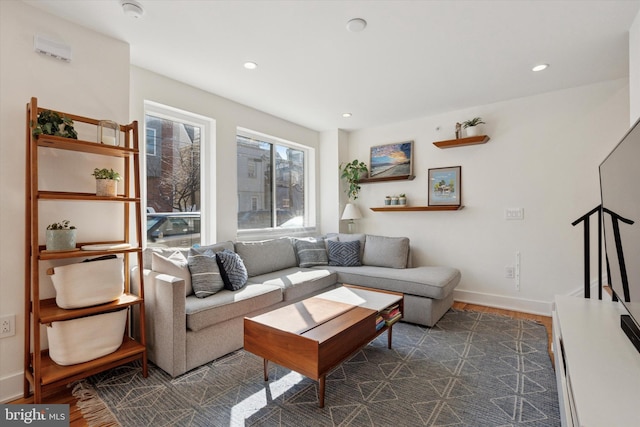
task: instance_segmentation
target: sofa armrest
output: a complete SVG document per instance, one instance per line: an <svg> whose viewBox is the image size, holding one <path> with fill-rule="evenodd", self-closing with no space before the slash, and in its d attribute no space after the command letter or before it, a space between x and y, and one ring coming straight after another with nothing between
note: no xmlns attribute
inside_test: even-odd
<svg viewBox="0 0 640 427"><path fill-rule="evenodd" d="M149 359L162 369L173 376L186 370L186 322L185 299L185 280L166 274L159 274L151 270L144 269L143 274L146 321L147 349ZM133 274L134 278L138 274Z"/></svg>

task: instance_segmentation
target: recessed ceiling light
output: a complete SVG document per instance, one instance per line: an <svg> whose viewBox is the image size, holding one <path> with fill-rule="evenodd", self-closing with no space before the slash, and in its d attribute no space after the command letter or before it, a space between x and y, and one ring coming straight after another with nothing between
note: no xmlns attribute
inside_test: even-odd
<svg viewBox="0 0 640 427"><path fill-rule="evenodd" d="M141 4L135 0L121 0L121 6L123 10L126 15L136 19L141 17L144 13L144 10Z"/></svg>
<svg viewBox="0 0 640 427"><path fill-rule="evenodd" d="M541 64L534 66L532 69L532 71L537 72L537 71L541 71L547 69L549 66L549 64Z"/></svg>
<svg viewBox="0 0 640 427"><path fill-rule="evenodd" d="M359 32L363 31L366 27L367 23L364 19L360 18L355 18L348 21L346 27L348 31L353 32Z"/></svg>
<svg viewBox="0 0 640 427"><path fill-rule="evenodd" d="M343 113L342 116L344 118L348 118L352 117L352 113Z"/></svg>
<svg viewBox="0 0 640 427"><path fill-rule="evenodd" d="M249 61L248 61L243 64L244 68L251 70L253 70L257 68L258 67L257 63Z"/></svg>

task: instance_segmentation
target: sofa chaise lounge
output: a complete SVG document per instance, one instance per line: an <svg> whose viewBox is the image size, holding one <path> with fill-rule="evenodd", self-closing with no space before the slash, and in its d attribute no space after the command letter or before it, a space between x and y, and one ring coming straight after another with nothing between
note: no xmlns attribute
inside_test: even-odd
<svg viewBox="0 0 640 427"><path fill-rule="evenodd" d="M247 284L237 291L224 289L203 299L193 294L188 266L165 262L178 252L187 259L189 248L146 248L144 255L144 286L148 356L151 361L174 377L243 347L243 319L310 297L345 283L404 293L404 312L403 321L432 327L453 304L453 289L458 285L461 276L459 270L449 267L422 266L412 267L408 238L355 234L332 234L316 240L285 238L254 242L223 242L205 247L215 252L226 250L235 252L242 259L248 275ZM341 252L332 249L353 243L359 252L351 266L340 259ZM131 285L136 289L140 284L133 280ZM315 250L307 250L310 244ZM323 253L327 254L324 262Z"/></svg>

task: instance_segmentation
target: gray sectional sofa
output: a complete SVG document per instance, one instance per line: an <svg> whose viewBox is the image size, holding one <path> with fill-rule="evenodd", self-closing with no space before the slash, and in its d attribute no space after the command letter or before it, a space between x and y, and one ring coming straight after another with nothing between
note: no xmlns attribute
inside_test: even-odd
<svg viewBox="0 0 640 427"><path fill-rule="evenodd" d="M256 242L224 242L206 247L215 252L226 249L236 252L244 263L248 276L247 285L236 291L223 289L205 298L198 298L193 294L190 270L184 260L188 258L189 248L146 248L144 255L144 284L148 357L151 361L174 377L243 347L243 317L254 315L307 298L345 283L400 292L405 296L403 321L432 327L453 304L453 290L460 281L460 272L452 267L411 266L409 239L359 234L331 234L315 241L315 245L308 245L309 239L282 238ZM353 261L359 266L328 265L342 262L338 250L355 241L360 251ZM132 287L139 287L133 275Z"/></svg>

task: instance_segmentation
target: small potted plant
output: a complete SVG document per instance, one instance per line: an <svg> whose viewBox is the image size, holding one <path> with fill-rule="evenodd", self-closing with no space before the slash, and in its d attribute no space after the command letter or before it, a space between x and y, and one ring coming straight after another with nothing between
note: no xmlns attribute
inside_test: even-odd
<svg viewBox="0 0 640 427"><path fill-rule="evenodd" d="M355 201L358 197L359 192L361 188L359 184L359 179L366 177L368 173L368 169L365 163L356 159L343 165L340 165L339 169L342 173L341 178L346 180L349 186L347 192L348 198Z"/></svg>
<svg viewBox="0 0 640 427"><path fill-rule="evenodd" d="M71 225L69 220L64 220L59 222L53 223L47 226L46 233L46 249L50 251L68 251L76 248L76 227Z"/></svg>
<svg viewBox="0 0 640 427"><path fill-rule="evenodd" d="M391 205L393 205L395 206L399 204L399 197L395 195L391 197Z"/></svg>
<svg viewBox="0 0 640 427"><path fill-rule="evenodd" d="M37 138L40 134L58 136L74 139L77 139L77 133L74 128L72 120L66 116L62 116L57 112L49 110L44 110L39 113L37 119L37 123L30 122L33 136Z"/></svg>
<svg viewBox="0 0 640 427"><path fill-rule="evenodd" d="M399 205L406 205L407 199L406 200L406 195L403 193L399 195L398 201Z"/></svg>
<svg viewBox="0 0 640 427"><path fill-rule="evenodd" d="M92 174L96 179L96 196L116 197L117 193L117 183L121 178L120 174L112 169L108 169L104 168L100 169L99 168L95 168Z"/></svg>
<svg viewBox="0 0 640 427"><path fill-rule="evenodd" d="M467 137L477 136L481 134L481 129L479 125L485 124L481 117L477 117L463 122L462 125L466 132Z"/></svg>
<svg viewBox="0 0 640 427"><path fill-rule="evenodd" d="M384 202L385 205L390 205L391 203L391 196L386 196Z"/></svg>

